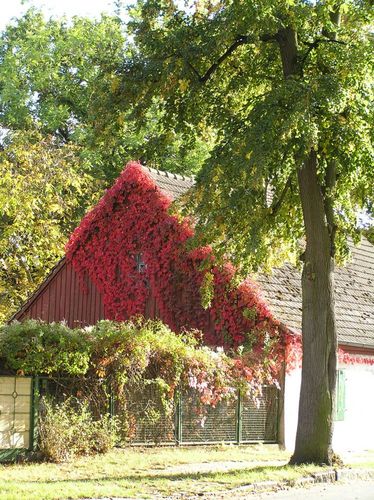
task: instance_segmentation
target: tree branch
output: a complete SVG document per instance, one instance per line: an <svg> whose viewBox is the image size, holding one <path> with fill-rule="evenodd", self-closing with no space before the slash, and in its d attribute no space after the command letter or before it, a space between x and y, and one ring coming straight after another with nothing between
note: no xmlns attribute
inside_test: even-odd
<svg viewBox="0 0 374 500"><path fill-rule="evenodd" d="M340 26L341 22L341 17L340 6L338 5L337 4L335 10L331 11L330 14L330 22L338 28ZM322 34L326 37L332 41L337 41L337 35L336 31L330 31L325 28L322 30Z"/></svg>
<svg viewBox="0 0 374 500"><path fill-rule="evenodd" d="M330 251L331 257L335 257L335 238L337 227L335 222L333 200L333 194L336 183L336 160L334 159L327 161L327 166L325 176L325 185L323 194L324 206L330 239ZM330 13L330 20L338 29L341 21L340 9L338 6L336 10ZM336 31L328 33L322 33L326 36L329 36L328 41L336 43L345 43L338 40Z"/></svg>
<svg viewBox="0 0 374 500"><path fill-rule="evenodd" d="M200 83L204 83L211 78L211 77L217 70L221 65L239 46L246 44L254 43L257 41L268 42L277 41L277 35L267 34L262 34L258 38L250 35L239 35L236 39L217 60L207 70L204 75L200 75L196 68L188 61L185 61L197 78Z"/></svg>
<svg viewBox="0 0 374 500"><path fill-rule="evenodd" d="M201 83L205 83L219 67L236 49L238 47L244 44L255 41L248 36L244 35L245 36L239 36L217 60L215 63L213 63L203 76L199 79Z"/></svg>
<svg viewBox="0 0 374 500"><path fill-rule="evenodd" d="M198 81L201 81L201 77L202 78L200 74L194 66L187 60L181 55L179 56L185 61L189 68L190 68L197 78Z"/></svg>
<svg viewBox="0 0 374 500"><path fill-rule="evenodd" d="M274 202L270 208L270 212L272 216L276 215L276 214L279 210L284 200L289 188L291 187L292 179L292 178L291 174L290 174L280 195L277 201L275 203Z"/></svg>
<svg viewBox="0 0 374 500"><path fill-rule="evenodd" d="M331 38L322 38L324 39L319 39L319 42L322 43L334 43L342 45L347 45L347 42L340 40Z"/></svg>
<svg viewBox="0 0 374 500"><path fill-rule="evenodd" d="M333 205L333 191L335 187L336 183L336 160L332 160L327 162L327 167L325 175L325 184L323 192L323 196L326 219L327 222L331 245L331 256L334 257L335 251L335 236L337 228L335 221Z"/></svg>
<svg viewBox="0 0 374 500"><path fill-rule="evenodd" d="M67 129L61 126L56 131L58 135L62 138L65 143L69 142L70 136L69 138L69 134L67 130Z"/></svg>
<svg viewBox="0 0 374 500"><path fill-rule="evenodd" d="M339 40L331 38L319 38L311 42L302 42L309 47L303 58L301 62L301 64L302 68L309 55L312 51L313 50L317 48L319 44L324 43L336 43L342 45L347 45L346 42Z"/></svg>
<svg viewBox="0 0 374 500"><path fill-rule="evenodd" d="M312 43L305 42L309 46L308 49L305 54L300 63L302 69L309 55L312 51L314 49L318 46L318 43L316 41Z"/></svg>

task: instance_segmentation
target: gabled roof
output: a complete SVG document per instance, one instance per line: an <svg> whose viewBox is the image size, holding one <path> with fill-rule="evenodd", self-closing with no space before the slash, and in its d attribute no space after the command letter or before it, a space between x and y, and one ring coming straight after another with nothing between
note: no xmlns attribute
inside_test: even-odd
<svg viewBox="0 0 374 500"><path fill-rule="evenodd" d="M345 267L337 268L335 272L336 296L336 319L338 339L340 344L350 345L374 348L374 246L363 237L361 244L356 247L352 246L352 258ZM291 265L287 263L280 268L273 270L272 275L259 275L256 280L259 284L264 296L276 318L289 328L301 332L301 318L302 314L301 293L301 272ZM153 179L158 187L167 195L173 199L180 197L194 185L194 178L157 170L143 166L144 171ZM44 289L50 280L63 264L63 259L52 271L50 275L37 291L33 294L20 311L13 316L13 319L19 317L20 312L25 310L28 306Z"/></svg>
<svg viewBox="0 0 374 500"><path fill-rule="evenodd" d="M156 170L150 167L142 166L142 167L154 181L159 188L174 200L176 199L185 193L194 185L195 181L193 176L189 177L163 171Z"/></svg>
<svg viewBox="0 0 374 500"><path fill-rule="evenodd" d="M169 197L174 200L186 193L194 184L195 180L193 176L185 176L164 171L157 170L143 165L142 168L154 181L159 188ZM55 264L45 279L28 298L19 310L14 313L8 321L19 320L23 318L25 312L35 303L55 277L59 273L66 263L66 258L64 257Z"/></svg>
<svg viewBox="0 0 374 500"><path fill-rule="evenodd" d="M49 284L53 279L60 271L65 264L67 258L63 257L55 264L49 273L44 280L28 298L18 311L15 312L8 321L10 322L14 320L21 320L25 311L33 304L44 291Z"/></svg>

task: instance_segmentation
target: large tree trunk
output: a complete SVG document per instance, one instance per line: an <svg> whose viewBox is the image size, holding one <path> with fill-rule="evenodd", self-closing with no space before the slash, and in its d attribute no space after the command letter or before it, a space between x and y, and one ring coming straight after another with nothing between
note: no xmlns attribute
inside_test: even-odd
<svg viewBox="0 0 374 500"><path fill-rule="evenodd" d="M333 188L335 180L335 168L333 164L328 167L325 182L325 197L317 173L317 153L312 149L302 167L298 172L298 179L304 222L306 241L305 259L302 277L302 329L303 347L302 378L300 395L298 425L295 450L290 463L322 463L331 464L333 456L331 444L332 440L336 376L336 354L337 344L334 311L334 234L333 211L329 192ZM276 38L280 51L284 78L302 78L302 71L298 49L297 34L291 27L280 29Z"/></svg>
<svg viewBox="0 0 374 500"><path fill-rule="evenodd" d="M310 462L332 464L332 451L333 415L335 396L336 370L336 355L337 345L334 312L334 279L333 239L326 218L324 199L317 173L317 155L313 149L298 174L298 178L306 236L306 247L302 281L302 329L303 347L302 376L296 444L291 463L303 463Z"/></svg>

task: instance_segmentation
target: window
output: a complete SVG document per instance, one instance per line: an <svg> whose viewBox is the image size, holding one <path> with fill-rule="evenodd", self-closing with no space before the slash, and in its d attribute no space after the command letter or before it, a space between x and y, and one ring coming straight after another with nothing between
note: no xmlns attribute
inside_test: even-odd
<svg viewBox="0 0 374 500"><path fill-rule="evenodd" d="M343 421L345 418L345 403L346 405L345 398L345 384L346 380L345 377L345 370L338 370L337 373L336 397L335 414L334 421Z"/></svg>
<svg viewBox="0 0 374 500"><path fill-rule="evenodd" d="M144 263L142 253L136 253L135 256L136 268L137 272L142 273L146 270L146 264Z"/></svg>

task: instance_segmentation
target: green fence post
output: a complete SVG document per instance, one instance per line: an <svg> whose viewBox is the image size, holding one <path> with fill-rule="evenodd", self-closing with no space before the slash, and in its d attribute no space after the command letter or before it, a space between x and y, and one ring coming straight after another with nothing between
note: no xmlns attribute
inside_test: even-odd
<svg viewBox="0 0 374 500"><path fill-rule="evenodd" d="M39 377L35 375L32 379L31 391L30 412L30 426L29 451L35 451L37 447L38 433L38 425L39 403Z"/></svg>
<svg viewBox="0 0 374 500"><path fill-rule="evenodd" d="M181 391L178 391L176 395L176 399L175 420L175 434L176 444L179 445L182 443L182 398Z"/></svg>
<svg viewBox="0 0 374 500"><path fill-rule="evenodd" d="M238 445L241 443L242 439L242 415L243 407L242 394L240 389L238 390L237 401L236 422L236 441Z"/></svg>

